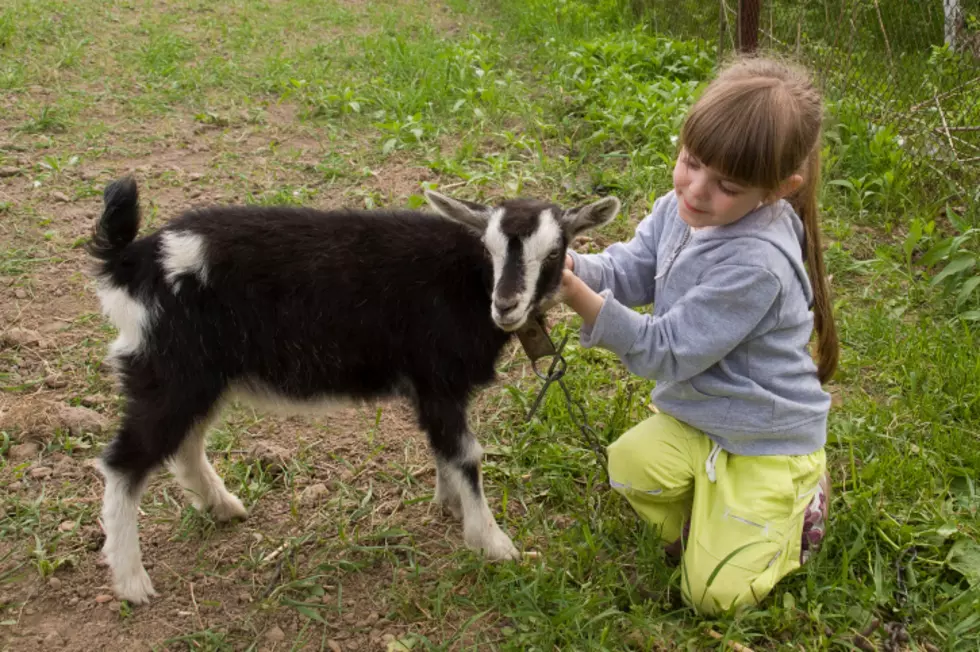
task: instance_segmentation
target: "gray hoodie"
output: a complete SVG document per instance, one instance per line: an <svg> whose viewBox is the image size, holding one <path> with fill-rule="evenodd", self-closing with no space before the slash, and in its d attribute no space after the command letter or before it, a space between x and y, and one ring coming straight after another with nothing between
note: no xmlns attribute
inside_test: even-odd
<svg viewBox="0 0 980 652"><path fill-rule="evenodd" d="M581 343L587 347L601 346L617 354L632 373L658 381L651 398L659 410L703 431L725 451L743 455L803 455L819 450L825 443L830 397L821 386L807 346L813 329L812 290L802 259L803 224L786 200L759 208L728 226L692 230L680 217L674 192L657 199L651 214L640 223L632 241L614 244L601 254L583 255L572 252L575 274L606 299L594 325L581 330ZM642 314L628 308L654 303L653 315Z"/></svg>

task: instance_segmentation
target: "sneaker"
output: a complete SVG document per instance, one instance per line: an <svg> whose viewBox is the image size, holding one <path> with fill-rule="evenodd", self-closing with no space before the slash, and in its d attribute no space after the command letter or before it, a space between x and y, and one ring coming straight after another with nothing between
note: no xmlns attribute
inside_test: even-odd
<svg viewBox="0 0 980 652"><path fill-rule="evenodd" d="M801 546L800 565L805 564L819 549L824 536L829 515L830 477L828 472L820 480L811 501L805 510Z"/></svg>

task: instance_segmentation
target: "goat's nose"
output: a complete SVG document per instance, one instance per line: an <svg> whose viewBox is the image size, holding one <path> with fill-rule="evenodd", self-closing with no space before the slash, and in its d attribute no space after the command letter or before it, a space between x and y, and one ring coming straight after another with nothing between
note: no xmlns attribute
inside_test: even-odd
<svg viewBox="0 0 980 652"><path fill-rule="evenodd" d="M516 297L512 297L508 298L496 298L494 301L494 305L498 312L502 314L505 314L516 308L519 302Z"/></svg>

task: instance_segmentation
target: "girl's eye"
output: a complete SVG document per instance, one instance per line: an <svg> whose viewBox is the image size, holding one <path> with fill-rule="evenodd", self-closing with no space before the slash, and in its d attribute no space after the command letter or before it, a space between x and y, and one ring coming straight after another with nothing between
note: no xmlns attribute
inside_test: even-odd
<svg viewBox="0 0 980 652"><path fill-rule="evenodd" d="M688 167L695 170L700 168L700 162L690 157L687 157L685 162Z"/></svg>
<svg viewBox="0 0 980 652"><path fill-rule="evenodd" d="M723 183L722 182L719 186L723 193L733 196L738 195L741 191L738 189L730 187Z"/></svg>

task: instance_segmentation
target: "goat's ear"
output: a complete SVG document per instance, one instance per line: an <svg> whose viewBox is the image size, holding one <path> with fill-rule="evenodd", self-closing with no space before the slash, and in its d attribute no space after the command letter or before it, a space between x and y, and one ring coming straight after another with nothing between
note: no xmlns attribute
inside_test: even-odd
<svg viewBox="0 0 980 652"><path fill-rule="evenodd" d="M425 190L424 195L431 207L439 214L449 219L473 228L482 233L485 229L491 213L490 209L483 205L473 202L451 198L431 190Z"/></svg>
<svg viewBox="0 0 980 652"><path fill-rule="evenodd" d="M577 235L581 232L601 226L612 220L618 213L620 209L620 202L615 196L608 196L593 203L580 207L567 210L562 217L562 222L565 227L570 230L572 236Z"/></svg>

